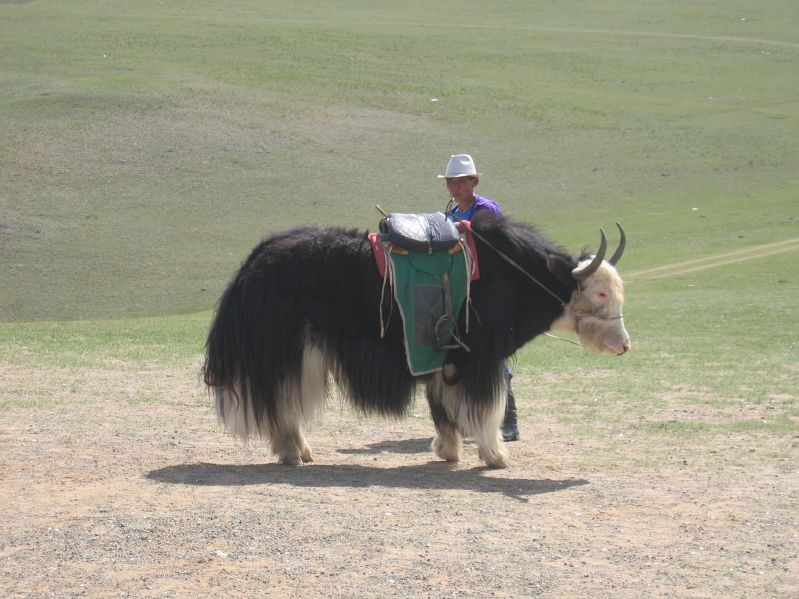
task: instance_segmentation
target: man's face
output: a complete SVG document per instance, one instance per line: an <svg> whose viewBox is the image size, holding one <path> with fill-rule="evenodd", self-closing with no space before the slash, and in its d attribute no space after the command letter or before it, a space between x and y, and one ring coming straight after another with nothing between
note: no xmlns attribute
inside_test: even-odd
<svg viewBox="0 0 799 599"><path fill-rule="evenodd" d="M449 193L456 202L461 202L470 201L474 195L474 188L476 187L478 180L476 177L459 177L455 178L446 178L446 186Z"/></svg>

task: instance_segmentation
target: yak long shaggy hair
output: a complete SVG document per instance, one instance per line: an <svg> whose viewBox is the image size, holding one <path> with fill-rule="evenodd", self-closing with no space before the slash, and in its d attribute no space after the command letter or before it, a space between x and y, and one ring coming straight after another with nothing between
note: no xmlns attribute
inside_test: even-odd
<svg viewBox="0 0 799 599"><path fill-rule="evenodd" d="M383 282L377 271L367 234L350 229L305 227L273 235L256 246L222 294L208 337L202 377L214 396L219 418L236 437L269 439L272 450L282 462L295 464L313 460L301 427L326 400L331 375L344 398L362 412L393 416L405 415L414 397L417 381L408 371L400 313L390 293L381 294ZM470 307L464 307L459 317L460 336L471 351L449 350L442 372L423 377L432 417L439 435L433 447L442 458L457 460L461 434L475 435L483 460L492 465L506 465L497 430L504 410L506 383L503 364L519 347L547 330L562 313L578 283L570 274L578 261L527 225L481 213L472 222L473 230L546 286L557 297L553 297L477 238L480 278L472 283ZM390 315L384 338L380 336L381 300L384 315ZM471 310L468 334L465 325L465 310Z"/></svg>

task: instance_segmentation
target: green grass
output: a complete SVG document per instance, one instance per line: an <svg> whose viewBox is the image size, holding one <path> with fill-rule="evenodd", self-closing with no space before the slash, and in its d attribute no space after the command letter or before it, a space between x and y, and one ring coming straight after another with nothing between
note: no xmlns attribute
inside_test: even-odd
<svg viewBox="0 0 799 599"><path fill-rule="evenodd" d="M687 453L703 453L718 443L725 447L728 435L742 435L749 439L783 439L780 445L787 456L795 453L795 439L799 431L799 403L796 390L799 377L797 325L792 315L799 311L794 251L768 257L655 280L639 280L626 285L625 320L633 341L632 350L622 358L607 358L550 338L539 338L519 353L514 388L520 400L522 422L554 421L567 428L569 436L612 439L619 435L645 437L649 446L640 450L652 464L662 464L664 457L652 458L653 453L667 455L682 446ZM614 444L605 444L597 459L615 454Z"/></svg>
<svg viewBox="0 0 799 599"><path fill-rule="evenodd" d="M12 365L40 368L86 369L111 366L135 369L159 368L189 363L202 353L211 313L198 313L191 315L118 320L15 323L0 323L0 361Z"/></svg>
<svg viewBox="0 0 799 599"><path fill-rule="evenodd" d="M512 216L534 222L570 248L596 244L596 227L624 221L634 242L626 261L629 268L794 235L799 181L796 171L799 73L795 2L780 2L639 3L606 0L572 6L503 1L501 8L479 2L409 3L385 8L366 2L68 2L0 4L0 241L0 321L114 318L208 310L250 247L267 232L309 222L375 227L375 202L390 210L438 210L447 201L442 183L435 178L451 152L471 151L484 175L480 190L496 198Z"/></svg>
<svg viewBox="0 0 799 599"><path fill-rule="evenodd" d="M124 2L43 1L0 4L0 364L37 371L178 368L195 373L213 306L229 277L253 245L268 232L310 222L375 228L375 202L392 211L439 210L448 199L437 177L451 152L472 152L483 175L479 190L499 200L508 214L536 224L557 241L575 250L598 243L598 230L622 221L630 239L621 272L630 274L625 312L634 350L621 359L609 359L551 339L538 339L519 353L515 371L524 419L552 418L576 434L600 436L632 429L652 439L699 442L722 435L789 438L797 433L797 249L722 264L728 254L743 258L751 247L799 238L799 28L799 7L793 0L684 2L601 0L589 3L513 2L408 2L386 6L372 2ZM39 392L20 398L9 388L2 410L52 406L65 400ZM649 269L716 256L718 265L694 271L675 268L648 277ZM638 463L657 465L661 458L643 454ZM152 402L146 391L128 401Z"/></svg>

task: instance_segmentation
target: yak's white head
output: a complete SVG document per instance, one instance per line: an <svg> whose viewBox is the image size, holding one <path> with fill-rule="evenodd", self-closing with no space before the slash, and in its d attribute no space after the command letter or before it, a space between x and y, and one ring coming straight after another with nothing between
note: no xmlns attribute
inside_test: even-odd
<svg viewBox="0 0 799 599"><path fill-rule="evenodd" d="M601 236L600 247L595 255L580 261L571 274L577 281L577 287L565 308L563 316L553 323L552 329L576 332L582 344L595 351L620 355L629 350L631 346L630 338L624 326L623 313L624 295L623 282L615 267L625 248L626 238L623 229L617 223L620 233L620 242L612 257L604 261L607 245L605 233L600 228Z"/></svg>

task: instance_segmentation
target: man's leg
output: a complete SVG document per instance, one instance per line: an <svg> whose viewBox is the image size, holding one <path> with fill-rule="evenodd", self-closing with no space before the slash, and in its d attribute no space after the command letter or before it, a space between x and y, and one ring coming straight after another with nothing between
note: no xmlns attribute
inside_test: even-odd
<svg viewBox="0 0 799 599"><path fill-rule="evenodd" d="M515 441L519 439L519 435L517 419L517 412L515 400L511 384L512 374L506 366L505 371L507 379L507 398L504 419L501 428L502 437L504 442Z"/></svg>

